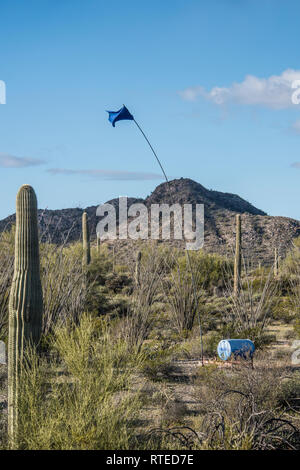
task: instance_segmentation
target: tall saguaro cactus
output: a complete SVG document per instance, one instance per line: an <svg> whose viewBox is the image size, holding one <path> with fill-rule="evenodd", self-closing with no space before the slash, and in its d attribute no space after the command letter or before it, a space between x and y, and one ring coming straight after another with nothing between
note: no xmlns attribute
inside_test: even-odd
<svg viewBox="0 0 300 470"><path fill-rule="evenodd" d="M91 259L90 250L90 241L89 226L87 218L87 214L85 211L82 216L82 229L83 249L83 265L86 266L90 263Z"/></svg>
<svg viewBox="0 0 300 470"><path fill-rule="evenodd" d="M9 302L9 327L8 350L8 432L11 444L14 448L16 444L18 429L18 411L19 383L20 371L26 345L37 345L41 337L42 327L43 298L40 277L39 249L38 232L37 209L37 199L33 188L28 185L23 185L18 192L16 200L16 221L14 273Z"/></svg>
<svg viewBox="0 0 300 470"><path fill-rule="evenodd" d="M235 252L234 273L234 295L238 295L240 287L241 267L241 215L237 213L236 218L236 241Z"/></svg>

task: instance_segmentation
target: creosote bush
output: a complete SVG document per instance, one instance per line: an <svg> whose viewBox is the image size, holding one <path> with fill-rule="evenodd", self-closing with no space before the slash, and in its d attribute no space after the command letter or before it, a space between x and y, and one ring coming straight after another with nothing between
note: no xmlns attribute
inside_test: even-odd
<svg viewBox="0 0 300 470"><path fill-rule="evenodd" d="M52 356L46 360L38 357L34 350L28 351L29 367L25 365L22 371L22 393L20 397L20 449L123 449L134 448L134 418L141 405L139 390L132 391L131 385L132 375L142 360L139 355L133 353L128 357L126 346L121 340L111 340L108 324L84 314L78 326L71 322L55 330L51 345Z"/></svg>
<svg viewBox="0 0 300 470"><path fill-rule="evenodd" d="M191 251L190 256L191 264L193 272L197 273L197 287L212 292L214 287L217 286L224 289L228 280L232 277L233 269L233 261L223 256L216 254L205 253L202 249L198 251ZM186 256L179 256L178 261L180 269L186 271L190 277L191 275Z"/></svg>

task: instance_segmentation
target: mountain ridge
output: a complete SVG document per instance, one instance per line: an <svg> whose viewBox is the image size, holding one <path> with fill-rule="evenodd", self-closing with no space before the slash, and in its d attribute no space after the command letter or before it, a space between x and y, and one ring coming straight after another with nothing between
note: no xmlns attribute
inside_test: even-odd
<svg viewBox="0 0 300 470"><path fill-rule="evenodd" d="M128 208L133 203L142 202L149 208L151 204L204 204L205 222L205 234L204 249L210 252L230 253L234 248L235 224L235 215L238 213L242 214L242 224L244 253L250 253L254 258L271 263L274 247L278 247L283 257L291 245L293 238L300 236L300 222L295 219L278 216L270 216L236 194L228 193L207 189L196 181L187 178L173 179L168 183L160 183L146 199L128 197ZM79 208L69 208L57 210L45 210L39 209L38 213L40 232L42 240L48 240L58 244L75 241L81 239L81 217L84 210ZM96 236L96 226L99 220L95 213L98 206L90 206L85 209L88 214L92 241ZM0 233L15 223L15 213L0 221ZM118 207L118 197L106 202Z"/></svg>

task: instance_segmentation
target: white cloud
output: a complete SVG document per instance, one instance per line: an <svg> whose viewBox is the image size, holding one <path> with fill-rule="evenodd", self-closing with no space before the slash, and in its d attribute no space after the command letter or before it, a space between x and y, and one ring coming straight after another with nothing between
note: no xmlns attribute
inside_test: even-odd
<svg viewBox="0 0 300 470"><path fill-rule="evenodd" d="M22 157L18 157L11 155L3 153L0 153L0 167L7 168L21 168L39 165L45 163L43 160L36 159L32 158Z"/></svg>
<svg viewBox="0 0 300 470"><path fill-rule="evenodd" d="M292 101L292 96L295 91L292 87L293 82L300 79L300 70L287 69L280 75L275 75L265 78L260 78L253 75L247 75L243 81L239 83L234 82L228 87L215 86L210 91L206 91L202 86L191 87L179 92L182 98L189 101L195 101L200 95L216 104L221 105L229 102L246 105L260 105L268 108L277 109L282 109L295 106Z"/></svg>
<svg viewBox="0 0 300 470"><path fill-rule="evenodd" d="M162 175L154 173L140 172L134 172L118 170L85 169L79 169L79 170L59 168L54 168L46 170L53 175L63 174L66 175L84 175L93 177L104 180L126 181L139 180L157 180L162 179Z"/></svg>

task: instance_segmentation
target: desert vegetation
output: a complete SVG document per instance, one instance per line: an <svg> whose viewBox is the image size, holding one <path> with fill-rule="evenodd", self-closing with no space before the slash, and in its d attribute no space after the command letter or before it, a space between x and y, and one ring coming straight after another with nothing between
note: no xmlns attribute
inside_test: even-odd
<svg viewBox="0 0 300 470"><path fill-rule="evenodd" d="M185 250L154 241L134 242L135 260L126 255L127 245L118 246L107 242L90 241L87 213L82 214L82 243L74 241L55 244L44 234L37 239L36 203L34 193L23 187L20 191L16 226L1 233L0 245L0 338L7 346L8 364L0 364L0 445L2 449L180 449L268 450L300 448L300 366L291 362L293 341L300 339L300 240L295 239L285 259L280 259L274 250L274 264L260 265L260 259L248 266L242 251L243 217L238 217L236 250L231 257L202 251L192 252L188 261ZM249 361L231 361L224 363L217 356L217 343L223 338L250 338L255 344L254 368ZM32 226L28 237L28 217L23 219L22 211L27 203Z"/></svg>

